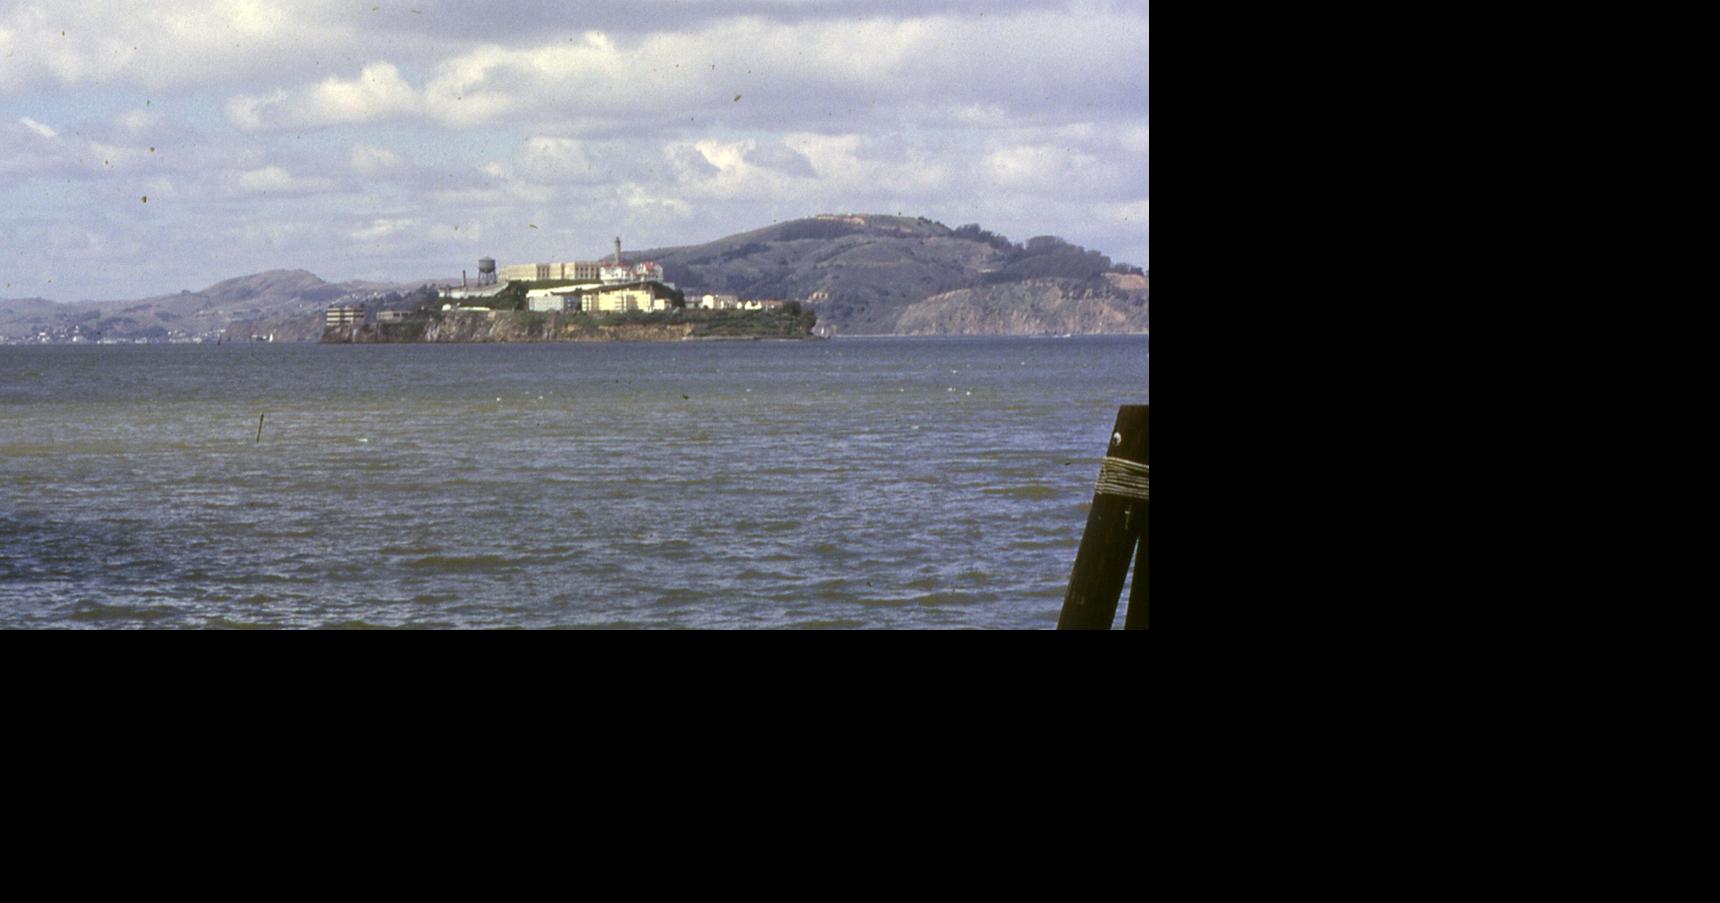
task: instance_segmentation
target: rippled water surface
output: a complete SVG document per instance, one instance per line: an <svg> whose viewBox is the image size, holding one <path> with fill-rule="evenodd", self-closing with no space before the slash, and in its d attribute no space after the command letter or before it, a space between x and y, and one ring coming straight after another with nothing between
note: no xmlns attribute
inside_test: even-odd
<svg viewBox="0 0 1720 903"><path fill-rule="evenodd" d="M1117 405L1148 401L1148 341L1144 336L1058 339L841 339L824 342L393 346L246 345L0 347L0 627L932 627L1053 628Z"/></svg>

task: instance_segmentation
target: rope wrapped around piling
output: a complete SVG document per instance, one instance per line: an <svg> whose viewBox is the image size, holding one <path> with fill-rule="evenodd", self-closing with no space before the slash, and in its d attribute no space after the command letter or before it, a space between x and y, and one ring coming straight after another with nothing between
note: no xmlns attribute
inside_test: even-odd
<svg viewBox="0 0 1720 903"><path fill-rule="evenodd" d="M1095 495L1108 495L1147 502L1149 486L1149 468L1147 464L1134 462L1120 458L1107 456L1103 460L1095 486Z"/></svg>

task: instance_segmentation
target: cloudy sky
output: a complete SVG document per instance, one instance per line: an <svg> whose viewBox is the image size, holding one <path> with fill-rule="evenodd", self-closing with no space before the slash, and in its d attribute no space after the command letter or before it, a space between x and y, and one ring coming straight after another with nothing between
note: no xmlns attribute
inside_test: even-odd
<svg viewBox="0 0 1720 903"><path fill-rule="evenodd" d="M503 263L596 258L620 235L629 248L690 244L818 212L904 213L956 226L973 221L1018 241L1048 233L1148 266L1148 17L1146 0L630 0L626 2L427 0L0 0L0 297L42 296L61 301L142 297L272 268L305 268L329 280L453 277L487 254Z"/></svg>

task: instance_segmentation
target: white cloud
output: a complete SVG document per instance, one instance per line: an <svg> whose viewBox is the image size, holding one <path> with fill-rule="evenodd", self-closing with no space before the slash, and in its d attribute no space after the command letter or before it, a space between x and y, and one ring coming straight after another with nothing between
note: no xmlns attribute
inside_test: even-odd
<svg viewBox="0 0 1720 903"><path fill-rule="evenodd" d="M420 114L424 107L423 99L404 79L395 65L384 61L363 66L357 77L350 79L332 77L296 94L280 90L264 96L238 95L228 102L227 111L231 120L242 128L297 127L370 122Z"/></svg>
<svg viewBox="0 0 1720 903"><path fill-rule="evenodd" d="M442 58L419 88L409 83L393 62L372 62L352 78L334 77L309 86L234 97L227 108L233 121L246 129L295 128L396 119L417 119L463 129L527 119L542 129L657 131L711 126L822 128L868 118L900 124L903 117L974 127L1003 127L1029 117L1065 117L1074 106L1086 117L1130 115L1144 108L1146 18L1138 13L1098 5L1076 16L1036 10L1007 12L980 19L939 15L851 20L822 17L796 23L753 17L714 20L694 29L629 36L594 31L522 46L482 45Z"/></svg>
<svg viewBox="0 0 1720 903"><path fill-rule="evenodd" d="M697 147L681 144L672 144L663 148L662 157L669 166L674 182L685 182L713 175L721 171Z"/></svg>
<svg viewBox="0 0 1720 903"><path fill-rule="evenodd" d="M629 209L636 212L645 212L666 216L671 219L682 219L693 213L693 207L680 198L670 194L655 193L641 186L630 184L622 187L622 200Z"/></svg>
<svg viewBox="0 0 1720 903"><path fill-rule="evenodd" d="M1144 189L1146 169L1143 159L1133 154L1114 151L1110 136L1094 135L1084 140L1064 140L1057 143L1030 142L994 147L981 162L988 184L995 190L1099 200L1132 195Z"/></svg>
<svg viewBox="0 0 1720 903"><path fill-rule="evenodd" d="M117 116L115 120L116 126L130 135L135 136L160 125L163 118L160 114L150 110L131 110Z"/></svg>
<svg viewBox="0 0 1720 903"><path fill-rule="evenodd" d="M285 170L272 166L240 173L238 177L239 186L248 191L266 191L283 190L292 186L294 180Z"/></svg>
<svg viewBox="0 0 1720 903"><path fill-rule="evenodd" d="M1057 149L1043 145L1030 146L1015 146L998 149L989 154L983 162L991 177L1000 185L1011 187L1045 186L1064 175L1061 165L1064 156Z"/></svg>
<svg viewBox="0 0 1720 903"><path fill-rule="evenodd" d="M962 182L973 177L969 149L959 144L947 144L935 137L919 143L893 136L832 135L816 133L790 133L783 142L804 154L821 176L819 184L856 197L874 197L881 191L894 196L921 196L930 200L968 195L974 187Z"/></svg>
<svg viewBox="0 0 1720 903"><path fill-rule="evenodd" d="M518 170L523 177L542 183L553 183L591 179L598 173L581 142L570 139L538 136L528 139L518 161Z"/></svg>
<svg viewBox="0 0 1720 903"><path fill-rule="evenodd" d="M180 192L177 185L170 179L163 177L157 177L144 183L144 192L148 197L164 200L180 198Z"/></svg>
<svg viewBox="0 0 1720 903"><path fill-rule="evenodd" d="M225 237L238 241L242 246L274 248L299 242L310 235L321 233L320 229L313 230L309 223L271 219L266 221L248 221L225 230Z"/></svg>
<svg viewBox="0 0 1720 903"><path fill-rule="evenodd" d="M314 71L321 58L349 57L364 45L351 16L351 5L334 0L153 0L149 3L114 3L109 0L57 0L51 3L20 2L0 10L0 97L45 86L75 88L90 85L119 85L157 90L214 85L267 76Z"/></svg>
<svg viewBox="0 0 1720 903"><path fill-rule="evenodd" d="M352 239L363 241L371 241L388 236L417 225L419 221L415 218L399 218L395 219L374 219L370 225L350 232Z"/></svg>
<svg viewBox="0 0 1720 903"><path fill-rule="evenodd" d="M1108 205L1109 211L1114 219L1120 223L1128 223L1143 224L1150 221L1150 202L1145 199L1139 201L1119 203Z"/></svg>
<svg viewBox="0 0 1720 903"><path fill-rule="evenodd" d="M1119 136L1119 145L1124 149L1137 154L1145 155L1150 149L1150 127L1144 124L1122 130Z"/></svg>
<svg viewBox="0 0 1720 903"><path fill-rule="evenodd" d="M318 177L301 177L295 176L279 166L268 166L237 173L234 179L235 183L240 190L250 193L308 192L328 189L332 184L329 179Z"/></svg>
<svg viewBox="0 0 1720 903"><path fill-rule="evenodd" d="M57 136L56 130L44 124L38 122L26 116L27 117L20 117L18 121L42 137L51 139Z"/></svg>
<svg viewBox="0 0 1720 903"><path fill-rule="evenodd" d="M708 139L695 142L694 146L704 160L721 173L731 173L740 171L746 165L744 157L751 146L751 142L725 142L713 139Z"/></svg>
<svg viewBox="0 0 1720 903"><path fill-rule="evenodd" d="M807 157L792 148L782 144L768 143L753 147L744 154L745 161L752 165L773 170L791 176L809 178L817 178L817 173Z"/></svg>
<svg viewBox="0 0 1720 903"><path fill-rule="evenodd" d="M66 170L71 163L60 142L48 140L21 122L0 121L0 175L13 176L28 176ZM0 202L6 201L6 188L24 184L25 179L8 179L0 184Z"/></svg>
<svg viewBox="0 0 1720 903"><path fill-rule="evenodd" d="M144 163L149 155L144 149L89 140L86 145L85 163L92 171L116 171L130 169Z"/></svg>
<svg viewBox="0 0 1720 903"><path fill-rule="evenodd" d="M273 109L287 102L289 96L285 90L277 90L266 96L255 96L241 95L231 98L226 105L228 118L241 128L252 129L264 127L264 111Z"/></svg>
<svg viewBox="0 0 1720 903"><path fill-rule="evenodd" d="M358 172L371 173L399 166L402 160L399 154L393 151L360 143L353 146L350 157L350 167Z"/></svg>

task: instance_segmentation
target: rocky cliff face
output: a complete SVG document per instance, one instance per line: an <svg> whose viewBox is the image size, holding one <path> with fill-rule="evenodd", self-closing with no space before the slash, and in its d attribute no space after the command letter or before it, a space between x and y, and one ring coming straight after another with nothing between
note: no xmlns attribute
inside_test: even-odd
<svg viewBox="0 0 1720 903"><path fill-rule="evenodd" d="M523 317L503 314L492 318L481 315L463 315L416 323L359 325L328 328L320 340L326 343L452 343L614 341L679 341L689 336L695 327L689 323L637 323L597 324L586 322L570 322L559 317Z"/></svg>
<svg viewBox="0 0 1720 903"><path fill-rule="evenodd" d="M938 294L908 306L897 320L895 332L905 335L1040 335L1148 333L1148 301L1144 277L1132 276L1141 285L1138 291L1119 288L1114 280L1100 282L1054 279L1041 279L964 289Z"/></svg>
<svg viewBox="0 0 1720 903"><path fill-rule="evenodd" d="M328 328L321 336L322 343L422 343L549 342L648 342L732 339L809 339L816 319L808 312L787 309L780 311L671 311L666 313L597 315L519 312L430 314L404 322Z"/></svg>

